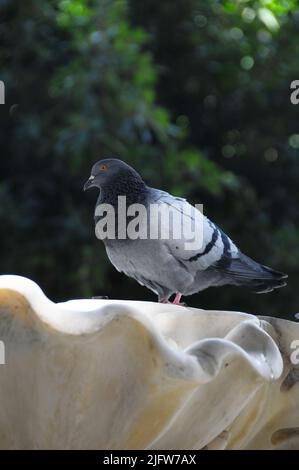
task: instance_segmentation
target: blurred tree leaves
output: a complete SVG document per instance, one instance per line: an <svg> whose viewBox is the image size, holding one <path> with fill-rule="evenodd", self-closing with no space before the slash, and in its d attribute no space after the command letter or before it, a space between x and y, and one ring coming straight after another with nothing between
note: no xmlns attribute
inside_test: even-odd
<svg viewBox="0 0 299 470"><path fill-rule="evenodd" d="M2 271L19 273L36 279L50 294L58 298L74 295L92 295L105 287L110 295L115 290L109 275L114 276L113 269L108 263L102 246L93 237L93 213L95 194L87 196L81 192L93 162L106 155L117 155L137 166L152 182L161 183L163 176L160 172L165 152L180 155L180 148L184 135L179 125L170 122L168 111L155 103L155 89L157 72L150 52L144 50L148 36L141 27L131 27L127 17L127 3L122 1L64 1L42 2L29 1L25 4L8 1L2 6L3 18L1 25L2 46L1 53L2 61L1 68L8 92L7 114L3 118L1 129L1 140L4 157L1 161L2 184L1 189L1 214L2 226L11 236L3 236L2 253ZM126 282L119 295L126 291ZM118 283L124 279L119 275Z"/></svg>

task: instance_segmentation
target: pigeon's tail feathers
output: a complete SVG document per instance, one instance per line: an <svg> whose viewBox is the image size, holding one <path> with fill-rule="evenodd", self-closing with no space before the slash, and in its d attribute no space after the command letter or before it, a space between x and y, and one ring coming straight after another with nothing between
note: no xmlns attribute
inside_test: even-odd
<svg viewBox="0 0 299 470"><path fill-rule="evenodd" d="M229 283L242 287L250 288L254 293L267 293L279 288L286 286L288 275L256 262L239 251L237 258L233 258L228 266L222 268L224 273L228 278Z"/></svg>
<svg viewBox="0 0 299 470"><path fill-rule="evenodd" d="M288 276L286 274L273 270L272 271L273 275L272 279L257 280L256 283L253 283L252 288L253 292L260 294L272 292L273 290L281 288L286 286L287 284L286 280ZM270 269L272 268L264 267Z"/></svg>

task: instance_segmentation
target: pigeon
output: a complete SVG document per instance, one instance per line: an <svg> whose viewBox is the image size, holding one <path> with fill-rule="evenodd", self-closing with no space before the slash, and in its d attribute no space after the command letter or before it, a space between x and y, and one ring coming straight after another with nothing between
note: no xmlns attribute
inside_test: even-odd
<svg viewBox="0 0 299 470"><path fill-rule="evenodd" d="M256 293L267 293L286 285L287 275L260 264L242 253L234 243L216 224L211 221L197 208L188 203L186 199L174 196L164 191L147 186L137 171L123 161L116 158L106 158L94 163L90 176L84 186L84 190L94 187L100 190L95 209L96 236L104 242L108 258L117 270L132 278L155 293L159 302L181 305L181 297L191 295L210 287L232 285L247 288ZM180 229L188 224L193 226L194 240L189 245L186 236L175 237L173 228L166 237L161 231L154 237L149 236L153 217L147 217L154 206L160 208L169 208L175 216L180 216ZM134 217L119 206L120 197L125 198L126 208L131 207L142 206L145 211L134 228L146 227L146 236L132 237L119 235L121 220L127 230ZM110 221L115 230L112 237L97 234L97 224L103 222L106 214L106 227ZM114 209L108 218L108 214L107 207ZM196 233L202 233L197 238ZM114 217L115 221L109 220Z"/></svg>

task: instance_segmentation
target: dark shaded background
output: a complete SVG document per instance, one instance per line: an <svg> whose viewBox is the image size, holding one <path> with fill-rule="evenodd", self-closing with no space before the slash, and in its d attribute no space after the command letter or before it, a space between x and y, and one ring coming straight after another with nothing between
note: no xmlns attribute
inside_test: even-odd
<svg viewBox="0 0 299 470"><path fill-rule="evenodd" d="M292 317L299 309L298 283L299 279L299 169L298 160L299 138L298 119L299 107L290 103L290 83L299 77L299 11L296 0L257 0L253 1L149 0L107 1L101 0L25 1L0 0L0 78L6 84L6 104L0 107L1 179L0 184L1 272L24 275L35 280L53 300L105 294L115 298L156 300L153 294L116 271L108 262L103 245L94 237L93 214L96 192L82 193L82 186L89 175L91 164L103 156L118 156L137 168L149 184L186 197L193 203L204 203L205 213L231 236L245 253L263 263L289 273L289 287L267 295L256 295L244 290L228 287L208 290L188 299L188 304L208 308L243 310L250 312Z"/></svg>

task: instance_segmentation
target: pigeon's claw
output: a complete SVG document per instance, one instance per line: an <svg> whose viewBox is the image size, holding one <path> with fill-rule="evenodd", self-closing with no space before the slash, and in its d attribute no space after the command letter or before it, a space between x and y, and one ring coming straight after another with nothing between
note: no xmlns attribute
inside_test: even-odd
<svg viewBox="0 0 299 470"><path fill-rule="evenodd" d="M169 304L181 306L186 306L186 304L181 302L180 302L182 295L178 292L177 292L173 301L172 302L167 299L163 299L159 300L159 303Z"/></svg>

